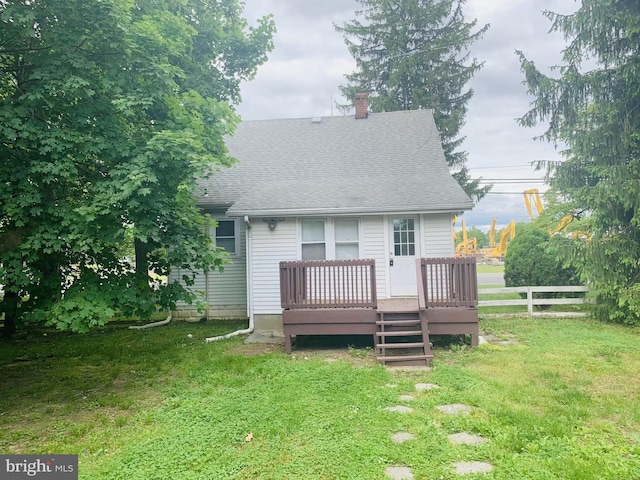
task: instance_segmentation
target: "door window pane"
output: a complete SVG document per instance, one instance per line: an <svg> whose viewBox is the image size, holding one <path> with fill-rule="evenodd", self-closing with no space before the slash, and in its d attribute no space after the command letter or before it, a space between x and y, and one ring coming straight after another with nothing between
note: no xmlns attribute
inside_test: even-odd
<svg viewBox="0 0 640 480"><path fill-rule="evenodd" d="M393 219L394 238L394 252L396 256L415 256L415 228L414 219Z"/></svg>

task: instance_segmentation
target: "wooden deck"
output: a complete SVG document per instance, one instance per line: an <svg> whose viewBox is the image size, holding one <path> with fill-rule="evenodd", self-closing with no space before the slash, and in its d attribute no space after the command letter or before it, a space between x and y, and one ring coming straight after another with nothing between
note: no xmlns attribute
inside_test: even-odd
<svg viewBox="0 0 640 480"><path fill-rule="evenodd" d="M431 357L428 338L429 334L446 335L470 334L472 347L478 344L478 323L477 306L478 300L475 258L423 258L416 261L417 287L416 297L378 299L375 281L375 260L312 261L280 262L280 287L286 352L291 353L293 336L300 335L341 335L351 334L372 335L377 348L381 353L381 361L386 362L398 360L398 356L387 356L384 351L399 349L404 345L387 339L398 337L415 337L406 344L414 347L418 346L424 351L418 355L409 355L429 362ZM402 325L412 325L403 334Z"/></svg>
<svg viewBox="0 0 640 480"><path fill-rule="evenodd" d="M386 299L382 299L378 301L377 311L380 313L400 313L419 312L419 306L418 297L393 297Z"/></svg>

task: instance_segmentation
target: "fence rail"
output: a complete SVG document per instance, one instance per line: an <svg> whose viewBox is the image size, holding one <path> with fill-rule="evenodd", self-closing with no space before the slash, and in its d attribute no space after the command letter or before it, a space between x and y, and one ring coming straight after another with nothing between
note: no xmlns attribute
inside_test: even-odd
<svg viewBox="0 0 640 480"><path fill-rule="evenodd" d="M500 300L479 300L478 307L499 306L511 306L526 305L529 316L541 316L545 314L539 312L534 312L534 306L545 305L576 305L592 303L592 299L584 297L566 298L535 298L534 293L561 293L584 292L591 291L587 286L527 286L523 287L508 287L481 289L479 291L480 296L507 293L525 293L527 298Z"/></svg>
<svg viewBox="0 0 640 480"><path fill-rule="evenodd" d="M420 306L424 304L427 308L448 307L476 307L478 303L478 292L476 262L475 257L443 257L441 258L425 258L417 259L419 296Z"/></svg>
<svg viewBox="0 0 640 480"><path fill-rule="evenodd" d="M375 265L375 260L364 260L306 261L296 261L280 262L280 281L281 305L283 309L360 308L377 308Z"/></svg>

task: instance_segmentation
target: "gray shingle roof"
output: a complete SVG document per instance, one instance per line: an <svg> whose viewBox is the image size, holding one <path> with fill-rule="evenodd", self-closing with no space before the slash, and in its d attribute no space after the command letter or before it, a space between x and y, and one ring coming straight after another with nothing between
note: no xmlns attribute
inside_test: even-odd
<svg viewBox="0 0 640 480"><path fill-rule="evenodd" d="M207 196L200 199L200 206L230 206L228 213L232 215L297 215L354 213L432 212L469 210L474 203L451 176L445 162L438 132L430 110L371 113L368 118L355 120L354 116L323 117L319 119L290 119L242 122L234 135L226 140L230 155L240 160L233 167L223 169L201 183L201 188L206 188Z"/></svg>

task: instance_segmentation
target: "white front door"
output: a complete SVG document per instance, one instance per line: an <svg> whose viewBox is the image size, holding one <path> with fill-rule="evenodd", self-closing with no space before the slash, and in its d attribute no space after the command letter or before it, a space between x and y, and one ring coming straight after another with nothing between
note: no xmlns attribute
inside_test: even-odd
<svg viewBox="0 0 640 480"><path fill-rule="evenodd" d="M420 255L419 247L420 243L419 238L419 226L417 217L404 216L402 217L390 218L390 247L389 266L390 290L391 296L417 296L416 267L415 261Z"/></svg>

